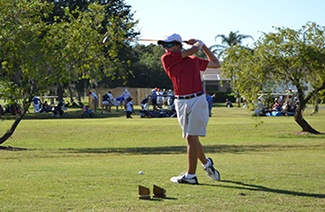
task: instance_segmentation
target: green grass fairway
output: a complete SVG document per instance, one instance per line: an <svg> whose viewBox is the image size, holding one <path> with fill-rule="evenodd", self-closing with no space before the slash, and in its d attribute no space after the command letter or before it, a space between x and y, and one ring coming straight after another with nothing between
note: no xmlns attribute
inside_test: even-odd
<svg viewBox="0 0 325 212"><path fill-rule="evenodd" d="M13 150L0 150L0 211L56 211L177 211L325 211L325 134L319 135L299 134L300 128L291 117L274 117L252 118L248 110L240 108L231 108L215 107L208 126L208 134L201 141L208 156L214 159L215 164L221 174L222 181L210 181L199 164L197 174L200 185L184 185L174 184L169 181L170 177L186 171L186 141L181 136L181 131L176 118L141 118L135 114L133 119L126 119L122 112L90 119L66 118L37 118L37 114L28 114L30 119L23 120L12 137L1 146L12 146ZM166 189L167 199L138 200L138 185L149 187L151 191L154 184ZM305 119L317 130L325 132L325 109L322 105L318 114L310 116L310 111L306 110ZM10 119L0 119L1 136L14 121ZM255 127L262 120L262 125ZM138 174L141 169L143 175Z"/></svg>

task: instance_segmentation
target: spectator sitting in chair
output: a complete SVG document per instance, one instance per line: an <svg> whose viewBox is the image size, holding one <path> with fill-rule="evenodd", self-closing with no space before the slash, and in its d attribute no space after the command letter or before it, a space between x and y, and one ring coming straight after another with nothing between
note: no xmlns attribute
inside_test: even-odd
<svg viewBox="0 0 325 212"><path fill-rule="evenodd" d="M122 96L118 96L120 97L116 97L114 100L114 104L113 102L114 106L116 106L116 112L117 112L120 110L118 109L120 105L122 109L123 107L124 97Z"/></svg>
<svg viewBox="0 0 325 212"><path fill-rule="evenodd" d="M231 101L227 99L226 100L226 107L228 108L232 108L233 106Z"/></svg>
<svg viewBox="0 0 325 212"><path fill-rule="evenodd" d="M261 98L258 98L257 108L255 109L253 115L265 115L264 112L264 105Z"/></svg>
<svg viewBox="0 0 325 212"><path fill-rule="evenodd" d="M40 111L39 110L40 113L45 112L46 113L47 112L51 112L52 110L51 106L49 105L47 101L45 101L42 105Z"/></svg>
<svg viewBox="0 0 325 212"><path fill-rule="evenodd" d="M282 111L282 106L279 102L277 98L275 98L274 103L272 106L272 111Z"/></svg>
<svg viewBox="0 0 325 212"><path fill-rule="evenodd" d="M144 110L148 110L149 109L149 105L150 95L149 95L141 101L140 105L143 111Z"/></svg>
<svg viewBox="0 0 325 212"><path fill-rule="evenodd" d="M132 118L131 114L135 112L134 111L133 105L131 100L133 99L130 97L127 99L127 102L125 106L126 116L126 118Z"/></svg>

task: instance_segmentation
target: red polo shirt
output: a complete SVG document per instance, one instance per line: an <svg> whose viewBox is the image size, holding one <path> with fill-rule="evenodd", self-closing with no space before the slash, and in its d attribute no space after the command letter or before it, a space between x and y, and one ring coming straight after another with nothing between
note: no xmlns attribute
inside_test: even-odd
<svg viewBox="0 0 325 212"><path fill-rule="evenodd" d="M204 59L199 58L194 56L190 56L182 59L181 52L166 52L161 58L162 63L165 71L171 80L173 84L174 90L175 95L184 95L191 94L203 91L201 79L200 71L205 71L207 67L209 61Z"/></svg>

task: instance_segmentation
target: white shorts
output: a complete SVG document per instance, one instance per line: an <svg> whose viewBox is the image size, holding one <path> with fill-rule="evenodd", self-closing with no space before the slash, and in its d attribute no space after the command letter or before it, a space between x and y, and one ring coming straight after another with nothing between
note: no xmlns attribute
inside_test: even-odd
<svg viewBox="0 0 325 212"><path fill-rule="evenodd" d="M102 101L102 105L109 105L109 101Z"/></svg>
<svg viewBox="0 0 325 212"><path fill-rule="evenodd" d="M179 123L182 129L182 135L184 139L187 135L200 136L206 136L206 129L209 118L208 104L206 100L206 95L204 94L202 95L194 98L188 99L175 99L174 104L175 102L175 108L177 112L178 118Z"/></svg>

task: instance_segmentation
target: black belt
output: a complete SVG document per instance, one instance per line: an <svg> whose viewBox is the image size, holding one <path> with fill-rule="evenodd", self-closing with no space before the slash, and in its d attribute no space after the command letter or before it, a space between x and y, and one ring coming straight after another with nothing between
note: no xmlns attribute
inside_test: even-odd
<svg viewBox="0 0 325 212"><path fill-rule="evenodd" d="M197 92L199 93L195 93L190 95L179 96L175 96L175 99L189 99L200 96L204 94L204 92Z"/></svg>

